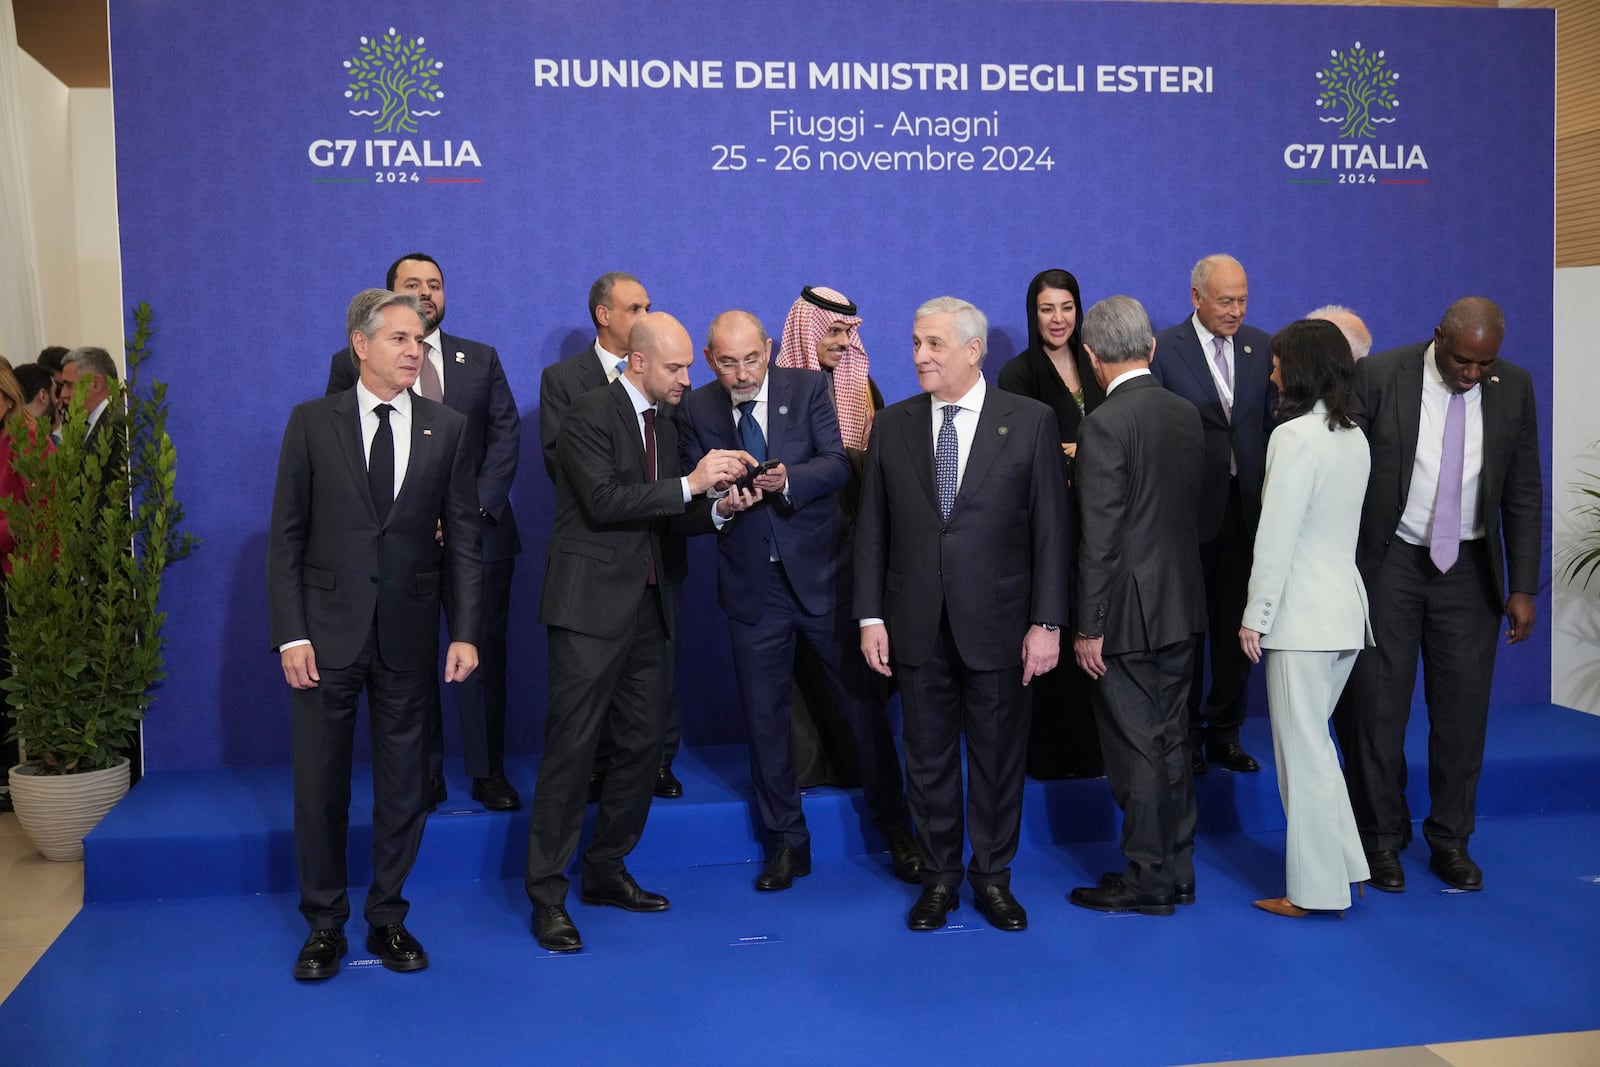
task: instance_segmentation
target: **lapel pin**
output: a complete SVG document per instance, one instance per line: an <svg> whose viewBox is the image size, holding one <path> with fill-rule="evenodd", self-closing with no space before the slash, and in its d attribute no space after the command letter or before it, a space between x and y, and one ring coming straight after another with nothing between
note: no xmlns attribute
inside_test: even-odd
<svg viewBox="0 0 1600 1067"><path fill-rule="evenodd" d="M1495 375L1496 376L1491 376L1490 381L1491 383L1498 384L1500 380L1499 376Z"/></svg>
<svg viewBox="0 0 1600 1067"><path fill-rule="evenodd" d="M778 409L779 414L787 415L788 409L786 405L780 405Z"/></svg>
<svg viewBox="0 0 1600 1067"><path fill-rule="evenodd" d="M1243 349L1244 353L1247 355L1251 354L1252 350L1250 345L1245 345ZM458 358L459 360L459 353Z"/></svg>
<svg viewBox="0 0 1600 1067"><path fill-rule="evenodd" d="M424 428L422 431L422 436L432 436L432 430L428 428Z"/></svg>
<svg viewBox="0 0 1600 1067"><path fill-rule="evenodd" d="M1009 431L1007 426L1002 425L997 428L998 435L1006 435Z"/></svg>
<svg viewBox="0 0 1600 1067"><path fill-rule="evenodd" d="M466 357L463 352L457 351L455 354L455 362L459 364L464 364L466 361Z"/></svg>

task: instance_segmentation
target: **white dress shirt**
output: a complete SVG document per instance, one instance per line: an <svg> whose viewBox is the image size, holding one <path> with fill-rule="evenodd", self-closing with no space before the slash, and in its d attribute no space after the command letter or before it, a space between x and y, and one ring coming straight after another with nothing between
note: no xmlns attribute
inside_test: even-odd
<svg viewBox="0 0 1600 1067"><path fill-rule="evenodd" d="M653 475L659 480L664 459L670 461L671 457L663 457L660 453L658 440L652 444L647 441L645 434L644 412L653 410L657 410L657 420L664 419L672 417L660 412L657 408L634 384L629 378L623 376L621 380L633 404L637 417L639 439L648 451L655 450L657 469ZM688 477L679 478L682 492L682 500L686 505L692 498Z"/></svg>
<svg viewBox="0 0 1600 1067"><path fill-rule="evenodd" d="M1123 373L1109 383L1105 391L1107 397L1124 382L1140 376L1152 376L1148 364L1142 367Z"/></svg>
<svg viewBox="0 0 1600 1067"><path fill-rule="evenodd" d="M394 447L394 498L398 498L408 466L411 438L412 420L411 393L404 389L390 401L383 401L368 390L358 378L356 386L362 436L364 457L370 462L371 446L380 423L376 408L380 403L389 403L394 409L389 415Z"/></svg>
<svg viewBox="0 0 1600 1067"><path fill-rule="evenodd" d="M1234 353L1234 341L1232 337L1224 338L1224 358L1227 368L1225 380L1219 380L1219 373L1214 360L1215 352L1214 341L1216 336L1203 325L1196 311L1190 318L1200 343L1203 357L1228 410L1232 409L1234 388L1236 377Z"/></svg>
<svg viewBox="0 0 1600 1067"><path fill-rule="evenodd" d="M1428 547L1431 542L1447 408L1452 391L1438 370L1434 345L1430 344L1423 356L1422 398L1417 443L1408 497L1396 532L1401 539L1415 546ZM1480 514L1479 489L1483 460L1482 384L1475 384L1464 394L1466 420L1463 456L1463 472L1460 540L1478 540L1485 536Z"/></svg>
<svg viewBox="0 0 1600 1067"><path fill-rule="evenodd" d="M960 409L953 419L958 442L957 489L958 495L972 444L975 438L977 425L986 394L986 382L980 373L974 386L955 403L932 399L931 440L936 454L938 438L944 419L944 409L952 405Z"/></svg>
<svg viewBox="0 0 1600 1067"><path fill-rule="evenodd" d="M619 361L625 361L627 357L609 352L602 346L597 338L593 348L594 353L599 362L608 384L615 381L623 373L617 369Z"/></svg>

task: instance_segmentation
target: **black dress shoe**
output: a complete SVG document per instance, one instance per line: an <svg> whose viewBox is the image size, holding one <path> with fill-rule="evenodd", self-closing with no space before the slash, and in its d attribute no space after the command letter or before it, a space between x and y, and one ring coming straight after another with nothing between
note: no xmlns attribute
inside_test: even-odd
<svg viewBox="0 0 1600 1067"><path fill-rule="evenodd" d="M685 792L682 785L673 772L671 761L661 763L653 792L655 797L667 799L681 798Z"/></svg>
<svg viewBox="0 0 1600 1067"><path fill-rule="evenodd" d="M597 804L601 797L605 780L605 775L599 772L592 772L589 779L587 798L587 804Z"/></svg>
<svg viewBox="0 0 1600 1067"><path fill-rule="evenodd" d="M993 927L1006 931L1021 931L1027 928L1027 913L1007 888L997 885L991 885L975 891L975 904L977 909Z"/></svg>
<svg viewBox="0 0 1600 1067"><path fill-rule="evenodd" d="M601 884L584 883L580 895L581 902L587 906L599 906L608 905L634 912L658 912L668 910L670 903L666 897L641 889L628 872L623 871L614 881Z"/></svg>
<svg viewBox="0 0 1600 1067"><path fill-rule="evenodd" d="M1236 741L1222 742L1211 742L1206 745L1206 753L1210 761L1218 764L1231 771L1242 773L1258 772L1260 768L1258 761L1243 750Z"/></svg>
<svg viewBox="0 0 1600 1067"><path fill-rule="evenodd" d="M917 931L930 931L945 927L947 913L959 909L959 895L955 887L944 885L926 886L909 912L907 924L910 929Z"/></svg>
<svg viewBox="0 0 1600 1067"><path fill-rule="evenodd" d="M919 850L911 832L903 827L895 827L884 832L892 859L894 873L899 880L913 884L919 884L922 867Z"/></svg>
<svg viewBox="0 0 1600 1067"><path fill-rule="evenodd" d="M487 778L474 778L471 794L472 799L481 803L486 810L499 811L517 811L521 805L520 796L503 774Z"/></svg>
<svg viewBox="0 0 1600 1067"><path fill-rule="evenodd" d="M347 953L347 941L341 929L326 928L312 931L299 953L293 971L294 978L298 980L319 980L329 978L338 973L341 960Z"/></svg>
<svg viewBox="0 0 1600 1067"><path fill-rule="evenodd" d="M1178 905L1193 905L1196 901L1196 887L1194 882L1174 884L1174 903ZM1099 885L1102 887L1122 884L1123 878L1122 873L1112 872L1102 875Z"/></svg>
<svg viewBox="0 0 1600 1067"><path fill-rule="evenodd" d="M1369 876L1367 883L1375 888L1388 892L1402 892L1405 888L1405 875L1396 851L1385 849L1366 851L1365 856L1369 866Z"/></svg>
<svg viewBox="0 0 1600 1067"><path fill-rule="evenodd" d="M433 775L429 777L427 811L431 813L448 798L448 794L445 782L442 776Z"/></svg>
<svg viewBox="0 0 1600 1067"><path fill-rule="evenodd" d="M1068 898L1073 904L1094 910L1111 913L1134 912L1145 915L1159 916L1172 915L1175 911L1175 901L1173 896L1141 896L1128 887L1119 875L1114 883L1105 883L1092 887L1081 887L1073 889Z"/></svg>
<svg viewBox="0 0 1600 1067"><path fill-rule="evenodd" d="M539 945L552 952L572 952L582 949L581 938L565 907L560 904L536 908L532 922L532 931Z"/></svg>
<svg viewBox="0 0 1600 1067"><path fill-rule="evenodd" d="M1191 748L1191 770L1192 776L1202 776L1206 774L1208 769L1207 764L1201 745L1195 743Z"/></svg>
<svg viewBox="0 0 1600 1067"><path fill-rule="evenodd" d="M385 968L397 972L411 972L426 968L429 963L428 955L420 944L406 929L403 923L396 922L370 930L366 942L367 951L378 957Z"/></svg>
<svg viewBox="0 0 1600 1067"><path fill-rule="evenodd" d="M1437 850L1432 853L1430 861L1430 868L1435 874L1452 887L1463 890L1477 891L1482 889L1482 876L1480 868L1469 856L1465 848L1447 848Z"/></svg>
<svg viewBox="0 0 1600 1067"><path fill-rule="evenodd" d="M775 891L788 889L792 886L794 878L811 874L810 847L803 849L788 845L782 845L775 850L764 869L755 881L755 888L759 891Z"/></svg>

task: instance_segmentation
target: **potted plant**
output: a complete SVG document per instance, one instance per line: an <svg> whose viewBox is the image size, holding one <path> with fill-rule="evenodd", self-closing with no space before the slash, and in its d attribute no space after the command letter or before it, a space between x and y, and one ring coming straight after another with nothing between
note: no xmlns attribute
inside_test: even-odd
<svg viewBox="0 0 1600 1067"><path fill-rule="evenodd" d="M164 672L159 597L166 567L190 553L197 541L179 529L184 512L175 495L176 450L166 431L166 386L153 380L146 390L140 375L151 335L149 306L141 302L134 310L136 332L127 344L127 384L115 383L98 431L91 436L81 388L66 413L59 445L52 447L43 427L31 434L20 417L12 424L14 464L27 489L19 498L0 502L15 543L7 586L9 675L1 683L12 718L12 733L23 745L24 762L8 772L14 806L23 829L47 859L80 859L83 838L129 788L128 752Z"/></svg>

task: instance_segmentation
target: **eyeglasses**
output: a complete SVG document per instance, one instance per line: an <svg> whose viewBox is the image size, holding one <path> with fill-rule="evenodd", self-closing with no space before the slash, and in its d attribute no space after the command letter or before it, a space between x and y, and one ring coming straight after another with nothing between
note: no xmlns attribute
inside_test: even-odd
<svg viewBox="0 0 1600 1067"><path fill-rule="evenodd" d="M765 357L749 357L737 360L729 358L721 358L713 361L717 370L725 372L733 372L739 370L752 371L762 366L765 361Z"/></svg>

